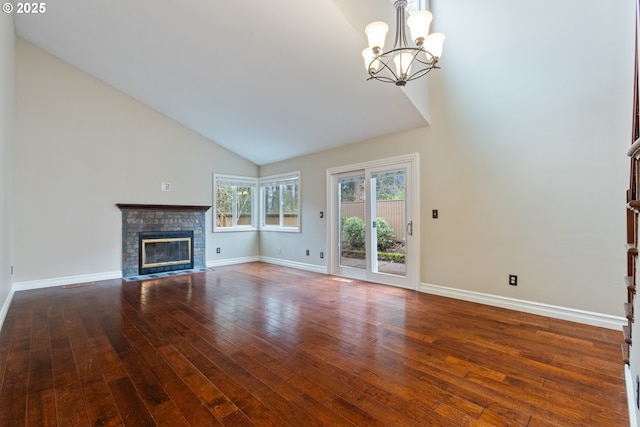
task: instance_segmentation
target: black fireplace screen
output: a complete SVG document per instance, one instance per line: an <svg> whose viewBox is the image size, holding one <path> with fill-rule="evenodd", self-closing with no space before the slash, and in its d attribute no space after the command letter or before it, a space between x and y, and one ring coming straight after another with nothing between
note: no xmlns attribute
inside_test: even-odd
<svg viewBox="0 0 640 427"><path fill-rule="evenodd" d="M153 273L187 269L193 269L193 231L178 231L174 232L163 232L139 233L139 274L149 274Z"/></svg>

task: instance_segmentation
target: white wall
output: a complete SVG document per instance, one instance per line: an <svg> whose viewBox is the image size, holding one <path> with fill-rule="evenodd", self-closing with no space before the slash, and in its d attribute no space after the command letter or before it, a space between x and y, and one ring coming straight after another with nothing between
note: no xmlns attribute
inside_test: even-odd
<svg viewBox="0 0 640 427"><path fill-rule="evenodd" d="M304 256L304 249L326 250L323 223L316 214L324 208L324 173L327 168L419 151L421 169L421 283L430 284L620 316L625 298L625 240L624 200L628 177L628 160L625 155L630 142L632 90L634 15L633 0L608 1L606 9L594 1L530 2L460 0L456 2L433 0L434 27L447 34L441 69L429 74L432 120L431 127L362 142L345 148L261 167L261 175L300 169L302 173L302 234L262 234L260 245L261 255L324 265L324 260ZM507 286L507 274L518 274L518 287ZM431 208L440 210L439 220L430 219ZM276 249L287 245L289 253L278 255Z"/></svg>
<svg viewBox="0 0 640 427"><path fill-rule="evenodd" d="M16 139L13 158L15 199L15 283L121 271L121 213L115 203L212 205L212 176L214 172L257 176L258 166L226 150L18 37L16 46ZM207 261L258 255L258 233L212 234L210 209L207 213ZM160 191L160 182L171 182L171 192ZM214 253L217 245L227 248L219 256Z"/></svg>
<svg viewBox="0 0 640 427"><path fill-rule="evenodd" d="M13 15L2 13L0 17L0 173L1 177L0 190L0 326L4 318L8 305L12 284L11 267L13 259L12 242L13 238L12 227L12 199L11 176L12 167L11 150L13 138L14 104L14 55L15 35Z"/></svg>

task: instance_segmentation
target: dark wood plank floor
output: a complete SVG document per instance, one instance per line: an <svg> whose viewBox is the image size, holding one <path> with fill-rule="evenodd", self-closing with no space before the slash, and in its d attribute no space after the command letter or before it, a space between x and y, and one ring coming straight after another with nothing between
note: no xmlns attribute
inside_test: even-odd
<svg viewBox="0 0 640 427"><path fill-rule="evenodd" d="M333 277L259 263L218 268L210 272L142 282L103 281L87 287L53 288L16 293L0 335L0 426L155 426L466 426L628 426L623 370L620 358L620 332L469 303L386 286L337 280Z"/></svg>

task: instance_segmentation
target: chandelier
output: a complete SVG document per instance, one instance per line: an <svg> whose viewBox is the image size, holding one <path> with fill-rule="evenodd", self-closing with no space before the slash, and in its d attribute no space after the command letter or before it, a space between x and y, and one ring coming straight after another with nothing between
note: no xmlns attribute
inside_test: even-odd
<svg viewBox="0 0 640 427"><path fill-rule="evenodd" d="M398 86L403 86L409 81L422 77L435 68L439 68L437 64L442 52L445 35L441 33L429 33L429 27L433 18L431 12L424 10L420 10L411 14L407 20L406 24L410 29L412 39L415 43L415 47L409 46L406 39L405 12L407 0L396 0L394 4L396 11L396 31L393 49L385 52L384 47L385 40L389 27L386 23L379 21L370 23L365 29L369 45L362 53L366 68L370 76L367 80L375 79L383 82L392 83Z"/></svg>

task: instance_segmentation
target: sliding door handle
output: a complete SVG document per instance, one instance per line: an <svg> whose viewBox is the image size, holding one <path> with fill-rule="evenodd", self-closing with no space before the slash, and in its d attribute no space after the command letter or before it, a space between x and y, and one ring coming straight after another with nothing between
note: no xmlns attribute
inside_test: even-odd
<svg viewBox="0 0 640 427"><path fill-rule="evenodd" d="M407 234L410 236L414 235L413 234L413 221L409 221L411 222L407 223L406 230Z"/></svg>

